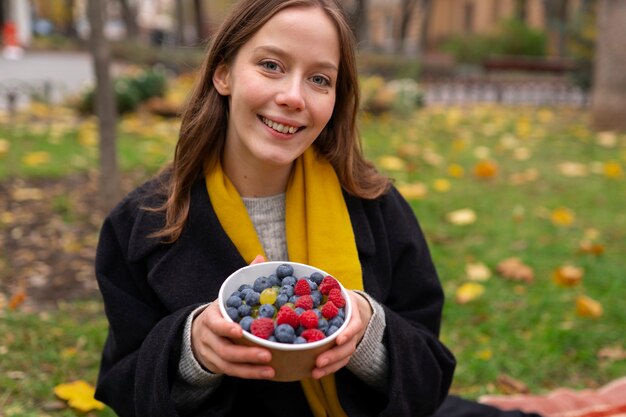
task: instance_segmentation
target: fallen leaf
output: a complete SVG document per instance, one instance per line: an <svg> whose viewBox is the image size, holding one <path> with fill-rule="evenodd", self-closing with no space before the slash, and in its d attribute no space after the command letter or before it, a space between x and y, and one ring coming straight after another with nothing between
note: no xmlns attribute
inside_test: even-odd
<svg viewBox="0 0 626 417"><path fill-rule="evenodd" d="M490 160L482 160L477 163L474 167L474 172L475 176L481 179L490 179L496 176L498 172L498 166L494 161Z"/></svg>
<svg viewBox="0 0 626 417"><path fill-rule="evenodd" d="M425 184L417 182L416 183L406 184L399 184L397 187L398 191L408 200L420 199L426 196L428 190Z"/></svg>
<svg viewBox="0 0 626 417"><path fill-rule="evenodd" d="M11 145L9 141L5 139L1 138L0 139L0 159L7 155L10 149Z"/></svg>
<svg viewBox="0 0 626 417"><path fill-rule="evenodd" d="M466 264L465 269L465 273L468 280L473 281L484 281L488 280L491 276L491 270L483 263L477 262L479 263L470 263Z"/></svg>
<svg viewBox="0 0 626 417"><path fill-rule="evenodd" d="M485 348L485 349L480 350L476 355L478 358L484 361L488 361L488 360L492 359L493 355L493 351L489 348Z"/></svg>
<svg viewBox="0 0 626 417"><path fill-rule="evenodd" d="M456 302L460 304L464 304L472 301L476 299L482 295L485 290L484 286L475 282L470 282L462 284L456 291L455 298Z"/></svg>
<svg viewBox="0 0 626 417"><path fill-rule="evenodd" d="M456 178L460 178L464 176L465 172L464 168L461 165L457 164L453 164L449 165L447 170L449 175L452 177Z"/></svg>
<svg viewBox="0 0 626 417"><path fill-rule="evenodd" d="M603 308L601 304L597 301L585 295L577 296L576 303L576 311L579 316L583 317L587 317L597 319L603 315Z"/></svg>
<svg viewBox="0 0 626 417"><path fill-rule="evenodd" d="M571 287L580 284L584 275L584 272L582 268L569 265L565 265L558 268L553 272L552 277L553 280L557 285L565 287Z"/></svg>
<svg viewBox="0 0 626 417"><path fill-rule="evenodd" d="M618 162L610 161L603 164L603 172L606 177L614 179L624 176L624 171L622 167Z"/></svg>
<svg viewBox="0 0 626 417"><path fill-rule="evenodd" d="M589 240L584 240L580 242L579 247L579 252L582 253L590 254L595 255L601 255L604 253L605 249L603 245L598 243L595 243Z"/></svg>
<svg viewBox="0 0 626 417"><path fill-rule="evenodd" d="M447 213L446 217L447 221L455 225L467 225L475 223L477 217L475 211L469 208L464 208Z"/></svg>
<svg viewBox="0 0 626 417"><path fill-rule="evenodd" d="M392 156L381 156L378 160L378 164L382 169L394 171L401 171L405 170L406 166L406 162L402 159L398 157Z"/></svg>
<svg viewBox="0 0 626 417"><path fill-rule="evenodd" d="M34 152L31 152L24 155L22 159L22 163L27 166L36 166L45 164L49 162L51 158L49 153L44 151L38 151Z"/></svg>
<svg viewBox="0 0 626 417"><path fill-rule="evenodd" d="M608 148L612 148L616 146L617 144L617 136L615 132L611 131L606 131L602 132L598 132L597 137L597 143L601 146Z"/></svg>
<svg viewBox="0 0 626 417"><path fill-rule="evenodd" d="M26 297L26 292L24 289L20 289L14 294L11 297L8 304L8 308L11 310L14 310L18 308L25 301Z"/></svg>
<svg viewBox="0 0 626 417"><path fill-rule="evenodd" d="M436 179L433 184L433 188L435 191L442 192L446 192L450 190L451 186L451 184L449 180L440 178L441 179Z"/></svg>
<svg viewBox="0 0 626 417"><path fill-rule="evenodd" d="M615 361L626 360L626 350L619 346L612 346L610 347L605 347L599 350L597 354L599 359L604 359L612 362Z"/></svg>
<svg viewBox="0 0 626 417"><path fill-rule="evenodd" d="M584 164L575 162L561 162L557 167L560 173L565 176L570 177L585 177L589 175L588 167Z"/></svg>
<svg viewBox="0 0 626 417"><path fill-rule="evenodd" d="M529 393L529 389L527 385L521 381L514 378L508 375L504 374L500 374L497 379L496 383L499 390L508 395L515 394L522 394Z"/></svg>
<svg viewBox="0 0 626 417"><path fill-rule="evenodd" d="M516 257L512 257L503 260L497 265L496 270L502 277L516 281L524 281L529 283L534 281L534 273L533 269L529 266L523 263L521 259Z"/></svg>
<svg viewBox="0 0 626 417"><path fill-rule="evenodd" d="M58 385L52 390L60 398L67 401L69 406L82 412L88 412L94 410L103 410L106 406L102 403L94 398L95 388L88 383L82 380L72 382Z"/></svg>
<svg viewBox="0 0 626 417"><path fill-rule="evenodd" d="M564 227L569 226L573 223L575 219L575 215L573 211L567 208L562 207L553 210L550 217L553 224L557 226L562 226Z"/></svg>

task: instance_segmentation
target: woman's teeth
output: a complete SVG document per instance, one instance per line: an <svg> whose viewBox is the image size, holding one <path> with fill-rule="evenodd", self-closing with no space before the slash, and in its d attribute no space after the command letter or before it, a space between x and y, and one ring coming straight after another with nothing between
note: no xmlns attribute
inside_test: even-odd
<svg viewBox="0 0 626 417"><path fill-rule="evenodd" d="M288 133L291 134L295 133L298 129L297 127L289 126L278 123L264 117L262 117L262 119L263 123L275 130L281 133L286 134Z"/></svg>

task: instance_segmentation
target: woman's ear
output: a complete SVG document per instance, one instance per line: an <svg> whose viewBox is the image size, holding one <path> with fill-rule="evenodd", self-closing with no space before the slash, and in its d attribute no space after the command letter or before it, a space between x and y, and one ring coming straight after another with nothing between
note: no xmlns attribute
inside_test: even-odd
<svg viewBox="0 0 626 417"><path fill-rule="evenodd" d="M229 67L225 64L221 62L216 69L213 75L213 82L214 86L219 94L223 96L227 96L230 95L230 78Z"/></svg>

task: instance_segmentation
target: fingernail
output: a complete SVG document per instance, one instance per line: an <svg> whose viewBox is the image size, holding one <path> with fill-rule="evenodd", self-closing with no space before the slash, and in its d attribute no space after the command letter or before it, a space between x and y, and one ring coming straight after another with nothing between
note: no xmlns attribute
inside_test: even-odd
<svg viewBox="0 0 626 417"><path fill-rule="evenodd" d="M264 361L268 361L269 359L268 354L264 352L262 352L257 355L257 356L259 360Z"/></svg>

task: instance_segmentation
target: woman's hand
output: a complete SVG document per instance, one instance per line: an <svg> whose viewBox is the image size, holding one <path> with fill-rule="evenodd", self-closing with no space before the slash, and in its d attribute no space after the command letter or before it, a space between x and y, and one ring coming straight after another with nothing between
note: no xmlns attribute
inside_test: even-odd
<svg viewBox="0 0 626 417"><path fill-rule="evenodd" d="M271 359L271 354L269 350L259 347L249 347L236 344L231 340L241 338L243 330L239 324L227 321L223 318L216 300L194 319L191 331L192 350L197 360L207 369L216 374L225 374L237 377L251 379L265 379L272 378L276 372L267 364ZM264 261L264 257L258 256L251 264L259 263Z"/></svg>
<svg viewBox="0 0 626 417"><path fill-rule="evenodd" d="M348 325L336 339L336 346L320 354L316 360L316 366L313 370L312 377L318 379L329 374L337 371L347 365L358 344L364 335L373 312L369 302L362 296L352 291L348 291L352 305L352 314Z"/></svg>

